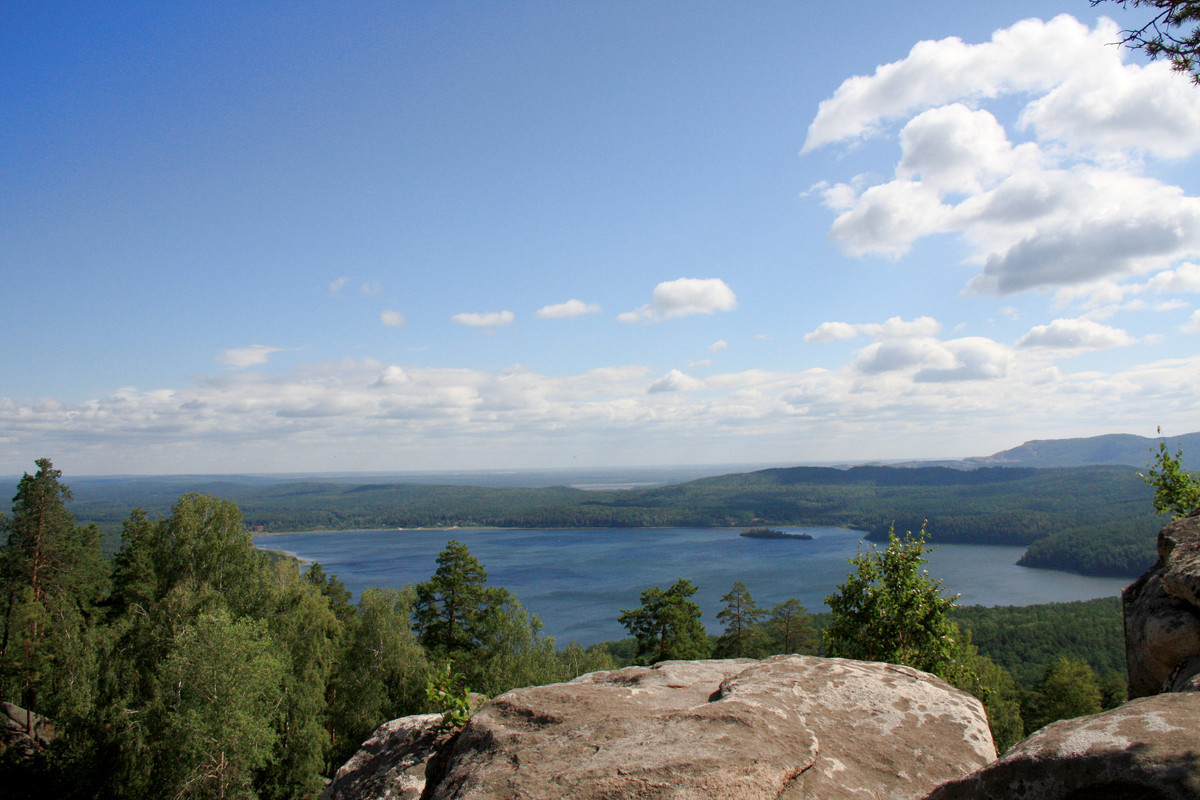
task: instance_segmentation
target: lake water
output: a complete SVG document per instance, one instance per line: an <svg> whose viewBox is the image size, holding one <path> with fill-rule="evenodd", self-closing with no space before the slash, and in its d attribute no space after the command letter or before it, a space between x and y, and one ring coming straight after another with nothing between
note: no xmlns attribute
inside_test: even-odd
<svg viewBox="0 0 1200 800"><path fill-rule="evenodd" d="M812 534L813 540L768 540L740 537L735 529L580 529L330 532L257 536L254 541L258 547L287 551L306 561L319 561L327 572L336 574L356 596L367 586L398 587L428 579L436 568L436 557L450 539L460 540L487 569L490 584L505 587L543 620L545 632L564 644L573 639L584 645L628 635L616 620L622 609L638 607L640 592L651 585L666 586L683 576L700 588L695 598L704 612L703 620L711 633L721 632L715 616L734 581L742 581L760 607L768 608L790 597L797 597L811 612L826 610L822 599L844 581L863 535L858 531L824 528L782 528L788 532ZM1098 578L1015 566L1024 548L977 545L938 545L929 555L928 570L948 594L961 593L960 605L1018 605L1079 600L1118 595L1130 579Z"/></svg>

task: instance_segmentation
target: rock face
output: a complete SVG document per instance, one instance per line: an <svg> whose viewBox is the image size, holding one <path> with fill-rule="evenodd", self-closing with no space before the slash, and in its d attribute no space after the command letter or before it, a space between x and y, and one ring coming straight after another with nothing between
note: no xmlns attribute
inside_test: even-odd
<svg viewBox="0 0 1200 800"><path fill-rule="evenodd" d="M1129 696L1135 698L1159 693L1186 659L1200 655L1200 517L1191 517L1169 523L1158 535L1159 562L1123 592L1122 601L1124 610Z"/></svg>
<svg viewBox="0 0 1200 800"><path fill-rule="evenodd" d="M1045 800L1194 800L1200 795L1200 693L1188 692L1141 698L1104 713L1050 724L1014 747L1003 759L967 778L946 783L930 794L926 800L991 800L995 798L1035 798Z"/></svg>
<svg viewBox="0 0 1200 800"><path fill-rule="evenodd" d="M320 800L361 800L366 797L381 800L419 800L426 786L426 764L435 751L439 738L440 714L427 714L401 718L381 725L350 760L339 769L334 779L325 789Z"/></svg>
<svg viewBox="0 0 1200 800"><path fill-rule="evenodd" d="M10 703L0 703L0 754L19 760L30 759L47 748L56 736L55 727L44 718L23 708Z"/></svg>
<svg viewBox="0 0 1200 800"><path fill-rule="evenodd" d="M510 691L483 706L471 719L448 754L444 776L426 795L434 800L573 798L840 798L918 798L945 780L964 775L995 759L994 748L981 706L974 698L925 673L895 665L783 655L762 661L736 660L677 662L589 674L568 683Z"/></svg>

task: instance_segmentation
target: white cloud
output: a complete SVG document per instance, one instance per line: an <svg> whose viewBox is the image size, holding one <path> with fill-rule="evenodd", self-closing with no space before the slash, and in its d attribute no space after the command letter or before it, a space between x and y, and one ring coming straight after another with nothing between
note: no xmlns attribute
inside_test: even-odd
<svg viewBox="0 0 1200 800"><path fill-rule="evenodd" d="M708 351L711 355L729 348L726 340L722 339L715 342L708 347Z"/></svg>
<svg viewBox="0 0 1200 800"><path fill-rule="evenodd" d="M915 383L942 383L997 379L1005 376L1012 361L1011 349L1002 344L983 337L967 337L942 341L930 335L918 334L912 325L908 329L911 335L889 336L859 350L852 367L863 375L877 375L885 373L903 373L910 376Z"/></svg>
<svg viewBox="0 0 1200 800"><path fill-rule="evenodd" d="M1091 30L1068 16L1049 21L1027 20L995 33L990 42L968 45L956 39L918 43L904 60L879 67L874 75L850 78L822 104L810 127L806 150L840 141L855 141L882 133L884 123L910 117L896 134L901 151L891 180L857 176L849 182L817 184L824 205L837 213L829 236L847 256L904 257L919 239L937 234L957 234L968 249L967 261L981 269L967 287L970 292L1001 295L1040 290L1065 291L1064 298L1103 292L1110 303L1124 281L1200 255L1200 198L1189 197L1178 187L1141 175L1143 157L1178 158L1200 152L1200 92L1164 64L1125 64L1114 24L1104 19ZM1004 95L1018 95L1025 104L1016 125L1035 139L1016 146L997 118L982 106Z"/></svg>
<svg viewBox="0 0 1200 800"><path fill-rule="evenodd" d="M380 318L383 325L390 328L398 328L403 327L406 323L406 318L402 313L392 310L385 310L380 313Z"/></svg>
<svg viewBox="0 0 1200 800"><path fill-rule="evenodd" d="M737 306L736 297L728 285L721 279L701 279L681 278L676 280L659 283L653 291L651 303L633 311L620 314L618 320L624 322L655 322L698 314L710 314L720 311L733 311Z"/></svg>
<svg viewBox="0 0 1200 800"><path fill-rule="evenodd" d="M916 43L904 60L879 66L873 76L856 76L844 81L831 98L822 101L808 131L804 152L839 141L861 139L878 134L882 123L925 109L964 99L992 98L1017 92L1048 91L1073 74L1095 68L1096 61L1121 60L1119 48L1109 46L1119 37L1116 25L1105 19L1092 31L1068 15L1062 15L1048 22L1031 18L995 32L989 43L965 44L957 37Z"/></svg>
<svg viewBox="0 0 1200 800"><path fill-rule="evenodd" d="M328 289L330 296L338 295L350 280L347 276L342 276L330 282Z"/></svg>
<svg viewBox="0 0 1200 800"><path fill-rule="evenodd" d="M856 256L871 254L897 258L907 253L915 241L925 236L950 230L952 208L942 203L935 190L916 181L898 180L868 188L857 199L855 204L836 218L829 236L847 255Z"/></svg>
<svg viewBox="0 0 1200 800"><path fill-rule="evenodd" d="M896 170L897 177L903 180L920 180L921 185L933 189L939 197L949 193L975 193L994 183L995 179L1011 172L1018 161L1034 154L1027 149L1013 150L1003 126L988 111L970 109L964 105L957 103L926 111L907 123L900 133L902 156Z"/></svg>
<svg viewBox="0 0 1200 800"><path fill-rule="evenodd" d="M361 293L365 295L372 296L378 295L382 293L382 287L378 281L369 281L362 284L360 288Z"/></svg>
<svg viewBox="0 0 1200 800"><path fill-rule="evenodd" d="M253 345L244 347L228 349L217 355L216 360L221 363L237 368L244 368L265 363L272 354L284 350L282 348L259 345Z"/></svg>
<svg viewBox="0 0 1200 800"><path fill-rule="evenodd" d="M1149 290L1158 293L1172 292L1177 293L1200 293L1200 265L1192 263L1185 263L1173 270L1167 270L1153 276L1146 285Z"/></svg>
<svg viewBox="0 0 1200 800"><path fill-rule="evenodd" d="M551 319L575 317L602 311L600 304L586 303L577 299L572 299L563 303L544 306L535 313L538 318Z"/></svg>
<svg viewBox="0 0 1200 800"><path fill-rule="evenodd" d="M1180 331L1184 333L1200 333L1200 310L1196 310L1190 316L1188 322L1181 326Z"/></svg>
<svg viewBox="0 0 1200 800"><path fill-rule="evenodd" d="M27 402L0 397L0 465L12 472L28 467L28 452L62 454L55 464L73 473L198 471L207 472L329 470L343 464L352 469L435 469L565 465L577 453L603 454L614 463L728 462L732 457L750 460L833 459L983 454L1028 439L1154 429L1155 424L1188 430L1200 416L1200 356L1074 374L1047 362L1055 351L1013 350L990 340L908 337L870 345L872 358L833 369L782 371L750 370L708 376L703 382L676 370L654 380L644 365L613 366L565 376L544 375L518 365L497 371L400 366L363 358L303 365L282 376L250 371L198 378L186 385L143 391L127 389L74 404L50 397ZM340 459L355 452L353 466Z"/></svg>
<svg viewBox="0 0 1200 800"><path fill-rule="evenodd" d="M665 375L652 383L648 389L648 393L679 392L694 391L704 389L704 382L687 375L676 369L672 369Z"/></svg>
<svg viewBox="0 0 1200 800"><path fill-rule="evenodd" d="M1144 66L1120 64L1117 60L1097 57L1091 60L1091 69L1076 71L1047 94L1031 102L1021 114L1021 127L1033 129L1041 141L1054 140L1074 150L1089 151L1098 155L1142 151L1164 158L1180 158L1200 150L1200 100L1194 88L1162 60Z"/></svg>
<svg viewBox="0 0 1200 800"><path fill-rule="evenodd" d="M859 326L842 322L823 322L815 330L805 335L804 340L808 342L823 342L857 338L860 334Z"/></svg>
<svg viewBox="0 0 1200 800"><path fill-rule="evenodd" d="M458 324L473 327L498 327L511 324L514 320L514 314L510 311L505 310L500 312L464 313L455 314L451 319Z"/></svg>
<svg viewBox="0 0 1200 800"><path fill-rule="evenodd" d="M1006 375L1012 360L1012 354L1008 347L984 337L965 337L944 342L943 346L955 362L950 366L931 366L918 371L914 376L914 381L921 383L941 383L955 381L1000 379Z"/></svg>
<svg viewBox="0 0 1200 800"><path fill-rule="evenodd" d="M1085 318L1083 319L1057 319L1046 325L1035 326L1016 343L1018 347L1064 349L1075 350L1098 350L1131 345L1137 341L1126 332Z"/></svg>
<svg viewBox="0 0 1200 800"><path fill-rule="evenodd" d="M877 323L853 324L841 322L825 322L804 337L806 342L822 342L855 338L860 335L866 335L876 339L915 337L931 337L939 331L941 326L934 318L923 316L907 322L899 317L893 317L881 324Z"/></svg>

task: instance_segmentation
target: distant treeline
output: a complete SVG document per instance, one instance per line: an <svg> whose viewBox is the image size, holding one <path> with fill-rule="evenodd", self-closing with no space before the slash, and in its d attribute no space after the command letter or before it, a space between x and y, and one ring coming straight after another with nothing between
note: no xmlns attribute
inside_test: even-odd
<svg viewBox="0 0 1200 800"><path fill-rule="evenodd" d="M667 487L597 491L568 488L502 488L375 483L359 485L318 481L266 484L262 482L157 482L145 479L79 484L72 509L80 520L94 521L114 536L129 507L143 507L152 514L165 514L181 490L206 492L237 501L250 528L267 532L435 527L495 527L499 528L837 526L866 530L871 538L885 538L887 529L917 530L925 519L932 543L984 543L1032 546L1024 564L1102 575L1136 575L1154 561L1154 532L1159 526L1151 507L1152 492L1133 468L1116 466L1051 469L989 468L971 470L867 466L845 469L806 467L775 469L701 479Z"/></svg>

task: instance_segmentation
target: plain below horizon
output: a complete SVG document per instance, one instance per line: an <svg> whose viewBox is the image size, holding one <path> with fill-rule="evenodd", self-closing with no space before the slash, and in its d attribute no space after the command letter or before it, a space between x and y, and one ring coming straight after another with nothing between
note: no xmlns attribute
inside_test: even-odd
<svg viewBox="0 0 1200 800"><path fill-rule="evenodd" d="M71 475L68 480L89 482L145 480L159 482L193 484L197 481L271 484L304 480L356 483L373 480L405 483L527 488L539 488L563 485L586 489L648 488L722 475L796 466L843 468L868 465L970 469L993 466L1020 467L1055 467L1123 465L1141 468L1151 463L1162 441L1172 453L1182 450L1185 469L1200 470L1200 431L1177 436L1145 437L1132 434L1108 434L1091 437L1027 441L1020 445L988 456L953 459L927 459L741 462L682 465L465 470L295 472L291 473L135 474ZM19 474L2 478L18 482Z"/></svg>

